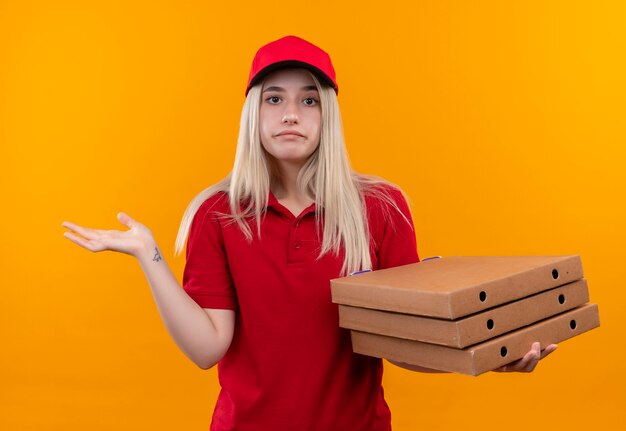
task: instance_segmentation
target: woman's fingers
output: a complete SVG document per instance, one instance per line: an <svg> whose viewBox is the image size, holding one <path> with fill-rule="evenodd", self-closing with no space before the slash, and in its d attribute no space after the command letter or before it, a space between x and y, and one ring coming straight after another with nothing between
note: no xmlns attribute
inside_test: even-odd
<svg viewBox="0 0 626 431"><path fill-rule="evenodd" d="M531 349L522 359L515 363L513 368L518 371L524 372L528 372L532 371L535 367L541 356L540 347L540 343L536 342L532 344Z"/></svg>
<svg viewBox="0 0 626 431"><path fill-rule="evenodd" d="M108 241L114 231L107 231L83 227L73 223L65 221L61 225L71 230L73 232L64 232L64 236L78 245L83 247L93 252L105 250L110 248ZM76 235L77 232L80 236Z"/></svg>
<svg viewBox="0 0 626 431"><path fill-rule="evenodd" d="M529 363L526 367L524 371L528 372L532 372L537 365L539 361L541 358L541 350L539 341L532 344L531 350L532 354L526 354L531 356Z"/></svg>
<svg viewBox="0 0 626 431"><path fill-rule="evenodd" d="M529 357L528 363L524 366L523 371L526 372L532 372L539 362L539 361L547 356L555 350L556 350L557 346L556 344L552 344L548 346L542 351L540 349L540 343L536 342L537 343L533 343L531 350L525 357Z"/></svg>
<svg viewBox="0 0 626 431"><path fill-rule="evenodd" d="M93 252L100 251L104 249L100 243L82 238L70 232L64 232L63 236L70 240L78 245L83 247Z"/></svg>
<svg viewBox="0 0 626 431"><path fill-rule="evenodd" d="M556 350L558 346L557 344L552 344L548 346L541 352L541 358L539 359L543 359L544 358Z"/></svg>
<svg viewBox="0 0 626 431"><path fill-rule="evenodd" d="M504 372L533 372L540 360L544 358L556 350L558 346L555 343L548 346L542 351L539 341L532 344L531 348L523 358L498 368L493 371Z"/></svg>
<svg viewBox="0 0 626 431"><path fill-rule="evenodd" d="M99 231L92 229L83 227L73 223L66 221L62 223L62 226L67 228L79 234L83 237L89 239L93 239L97 238Z"/></svg>
<svg viewBox="0 0 626 431"><path fill-rule="evenodd" d="M136 222L129 216L125 213L120 211L117 215L118 220L123 224L129 228L131 229L135 227L136 227Z"/></svg>
<svg viewBox="0 0 626 431"><path fill-rule="evenodd" d="M116 251L136 256L138 252L146 249L146 244L153 244L152 234L148 228L137 222L125 213L121 212L116 215L120 222L129 228L129 230L102 230L86 228L67 221L63 222L62 226L71 230L73 232L65 232L64 236L80 246L94 252L106 250Z"/></svg>

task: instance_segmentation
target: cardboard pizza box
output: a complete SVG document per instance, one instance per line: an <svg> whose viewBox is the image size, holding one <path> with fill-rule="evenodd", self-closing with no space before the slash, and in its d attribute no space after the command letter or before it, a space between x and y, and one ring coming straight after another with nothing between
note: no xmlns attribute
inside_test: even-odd
<svg viewBox="0 0 626 431"><path fill-rule="evenodd" d="M357 331L351 331L354 352L362 354L429 368L475 376L510 363L523 357L529 350L533 342L540 341L542 349L553 343L558 343L600 326L597 304L586 304L580 307L473 346L461 349L416 341Z"/></svg>
<svg viewBox="0 0 626 431"><path fill-rule="evenodd" d="M447 320L343 305L339 305L339 325L344 328L443 345L458 348L463 348L484 341L582 305L589 301L587 281L583 279L475 314L454 320Z"/></svg>
<svg viewBox="0 0 626 431"><path fill-rule="evenodd" d="M339 304L449 319L454 319L478 312L546 290L583 278L582 264L579 256L481 256L475 257L453 256L359 274L331 280L332 301Z"/></svg>

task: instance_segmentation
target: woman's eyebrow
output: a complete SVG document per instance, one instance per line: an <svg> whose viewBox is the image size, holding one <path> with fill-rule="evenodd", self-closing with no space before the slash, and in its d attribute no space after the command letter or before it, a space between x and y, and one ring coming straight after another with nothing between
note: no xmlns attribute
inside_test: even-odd
<svg viewBox="0 0 626 431"><path fill-rule="evenodd" d="M283 92L287 91L283 88L278 86L271 86L262 91L264 92L262 93L269 92ZM302 91L310 91L314 90L317 91L317 87L314 85L308 85L301 88Z"/></svg>

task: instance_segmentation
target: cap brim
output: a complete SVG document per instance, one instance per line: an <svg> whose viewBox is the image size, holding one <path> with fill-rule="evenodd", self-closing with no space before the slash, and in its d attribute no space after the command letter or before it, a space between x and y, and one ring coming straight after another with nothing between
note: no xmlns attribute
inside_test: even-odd
<svg viewBox="0 0 626 431"><path fill-rule="evenodd" d="M246 91L246 95L250 88L263 80L268 75L276 70L288 68L304 68L314 73L321 83L330 86L337 91L337 88L331 79L326 74L316 67L304 62L293 60L288 60L286 61L276 62L264 68L256 74L256 75L251 81Z"/></svg>

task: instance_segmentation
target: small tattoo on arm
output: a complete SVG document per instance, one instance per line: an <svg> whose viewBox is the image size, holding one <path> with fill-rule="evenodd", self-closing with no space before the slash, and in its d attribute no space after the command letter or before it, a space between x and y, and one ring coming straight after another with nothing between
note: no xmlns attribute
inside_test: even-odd
<svg viewBox="0 0 626 431"><path fill-rule="evenodd" d="M162 260L162 258L159 251L157 247L155 247L155 254L153 258L153 261L158 262L161 260Z"/></svg>

